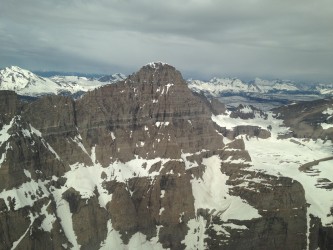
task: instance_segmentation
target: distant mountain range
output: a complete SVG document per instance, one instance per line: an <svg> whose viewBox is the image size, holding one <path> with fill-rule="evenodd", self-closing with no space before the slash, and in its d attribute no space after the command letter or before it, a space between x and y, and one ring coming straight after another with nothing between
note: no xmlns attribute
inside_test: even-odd
<svg viewBox="0 0 333 250"><path fill-rule="evenodd" d="M95 78L91 77L91 78L80 76L61 76L61 75L49 77L42 77L29 71L16 66L11 66L0 70L0 90L14 90L18 95L34 97L51 94L70 95L78 95L102 86L106 84L117 82L126 78L123 74L116 74Z"/></svg>
<svg viewBox="0 0 333 250"><path fill-rule="evenodd" d="M231 93L237 94L241 93L264 94L288 93L299 94L327 95L333 95L333 83L325 84L327 83L310 84L308 83L296 82L288 80L264 80L256 77L254 81L246 82L236 78L213 78L208 81L192 80L188 80L189 87L194 91L197 92L209 93L211 95L217 97L224 94Z"/></svg>
<svg viewBox="0 0 333 250"><path fill-rule="evenodd" d="M288 80L264 80L256 77L253 81L245 82L236 78L213 78L209 81L191 80L187 81L190 89L193 91L204 95L208 98L216 98L227 105L229 107L236 107L241 104L252 105L263 110L269 110L279 106L301 101L310 101L329 97L333 95L333 83L308 83L296 82Z"/></svg>
<svg viewBox="0 0 333 250"><path fill-rule="evenodd" d="M193 91L204 95L209 98L214 97L230 106L237 107L240 103L253 105L255 103L258 107L267 110L280 105L290 103L294 101L314 100L333 95L333 83L321 83L313 84L292 81L288 80L266 80L258 78L248 82L243 81L237 78L217 78L215 77L208 81L195 80L191 79L187 80L188 87ZM126 75L119 73L109 75L85 74L73 73L74 75L70 75L70 73L58 72L39 72L43 77L30 71L15 66L11 66L0 70L0 90L14 90L17 94L27 97L37 97L45 95L61 95L70 96L77 98L89 91L100 87L107 84L111 84L125 79ZM258 106L262 102L264 106Z"/></svg>

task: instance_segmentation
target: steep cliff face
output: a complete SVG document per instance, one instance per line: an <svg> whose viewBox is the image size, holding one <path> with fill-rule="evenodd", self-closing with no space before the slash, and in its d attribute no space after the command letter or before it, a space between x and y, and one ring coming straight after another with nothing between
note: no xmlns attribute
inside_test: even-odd
<svg viewBox="0 0 333 250"><path fill-rule="evenodd" d="M159 63L145 66L123 82L90 92L77 102L77 124L84 141L88 148L98 145L96 149L97 160L106 166L111 163L109 151L114 159L125 161L132 159L134 155L150 159L161 157L174 159L180 157L181 152L194 152L204 149L210 150L222 148L224 143L217 135L209 118L211 114L210 110L202 99L193 95L187 86L180 73L171 66ZM111 144L109 140L102 142L110 134L120 139Z"/></svg>
<svg viewBox="0 0 333 250"><path fill-rule="evenodd" d="M143 67L124 81L91 91L77 101L61 96L44 97L32 103L20 104L14 92L0 92L0 111L3 118L0 133L0 249L43 249L47 248L58 249L249 249L304 249L308 246L330 246L331 232L325 221L317 214L308 210L307 190L301 182L290 174L281 175L263 168L270 164L262 161L256 143L267 143L276 140L280 127L268 115L252 110L255 114L240 118L243 106L231 116L223 105L214 100L210 101L190 91L180 73L172 66L161 63L153 63ZM261 124L254 126L249 119L259 119L263 120ZM310 212L320 221L312 219L311 223L317 226L310 229ZM270 167L275 170L279 165L274 157ZM230 128L230 118L235 124ZM273 121L272 126L268 129L268 124ZM269 152L268 157L276 156Z"/></svg>
<svg viewBox="0 0 333 250"><path fill-rule="evenodd" d="M20 108L19 102L17 96L14 91L1 91L0 100L1 105L0 108L0 127L1 129L3 125L8 124L13 117L13 116L19 112L19 106Z"/></svg>

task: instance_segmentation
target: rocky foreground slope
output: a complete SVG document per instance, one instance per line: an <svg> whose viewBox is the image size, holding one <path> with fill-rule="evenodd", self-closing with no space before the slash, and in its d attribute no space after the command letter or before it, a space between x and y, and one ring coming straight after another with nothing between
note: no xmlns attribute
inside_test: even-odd
<svg viewBox="0 0 333 250"><path fill-rule="evenodd" d="M20 103L16 94L11 91L0 91L0 249L318 249L331 249L333 245L333 193L331 168L332 144L330 140L316 140L293 137L293 131L284 126L283 121L276 118L277 114L261 112L252 107L241 106L232 112L225 109L224 105L215 100L209 101L200 95L192 93L178 71L172 66L161 63L153 63L143 67L124 81L89 92L76 102L69 97L47 96L31 103ZM327 117L327 134L332 133L331 120ZM330 100L323 112L331 112L332 104ZM319 160L318 164L307 164Z"/></svg>

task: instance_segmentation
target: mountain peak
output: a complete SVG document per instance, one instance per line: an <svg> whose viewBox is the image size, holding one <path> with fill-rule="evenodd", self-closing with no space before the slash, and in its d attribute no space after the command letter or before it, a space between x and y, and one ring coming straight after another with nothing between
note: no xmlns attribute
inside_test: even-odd
<svg viewBox="0 0 333 250"><path fill-rule="evenodd" d="M8 69L16 71L22 71L23 69L18 66L15 66L13 65L5 68Z"/></svg>
<svg viewBox="0 0 333 250"><path fill-rule="evenodd" d="M30 71L26 70L23 69L17 66L9 66L7 67L6 67L0 70L0 73L3 74L18 73L26 74L30 73L33 74Z"/></svg>
<svg viewBox="0 0 333 250"><path fill-rule="evenodd" d="M170 83L175 84L180 83L184 83L185 85L185 81L182 76L180 72L174 67L166 63L160 62L151 62L153 63L149 63L144 66L137 72L129 76L128 80L132 82L145 84L146 83L151 83L159 85L165 85Z"/></svg>
<svg viewBox="0 0 333 250"><path fill-rule="evenodd" d="M156 71L164 71L162 70L169 71L177 71L175 67L167 63L161 62L151 62L147 64L141 67L142 68L138 71L143 70L150 70L155 72Z"/></svg>
<svg viewBox="0 0 333 250"><path fill-rule="evenodd" d="M151 62L145 65L144 67L150 67L156 69L157 69L164 66L168 66L172 67L172 66L166 63L159 61L157 62Z"/></svg>
<svg viewBox="0 0 333 250"><path fill-rule="evenodd" d="M17 66L10 66L0 70L0 90L12 90L17 91L22 89L28 86L28 84L35 81L38 77L31 72L27 70L25 70Z"/></svg>

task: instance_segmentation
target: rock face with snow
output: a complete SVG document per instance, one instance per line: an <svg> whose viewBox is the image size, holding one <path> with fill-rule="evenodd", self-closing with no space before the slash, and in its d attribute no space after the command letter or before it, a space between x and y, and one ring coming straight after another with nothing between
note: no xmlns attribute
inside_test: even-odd
<svg viewBox="0 0 333 250"><path fill-rule="evenodd" d="M300 165L331 156L332 142L307 141L297 138L281 140L277 137L291 132L274 113L264 113L252 107L241 106L231 112L215 100L209 101L202 96L191 92L181 75L174 67L163 63L150 63L121 82L96 89L75 101L68 97L58 96L47 96L30 103L20 103L16 94L10 91L0 91L0 249L117 249L297 249L314 248L329 249L333 243L330 226L333 221L331 205L332 192L317 185L309 174L307 165L299 170ZM331 161L327 159L309 167L321 177L327 173L327 166ZM313 198L322 195L325 200L325 205L315 202ZM322 113L332 113L329 106Z"/></svg>
<svg viewBox="0 0 333 250"><path fill-rule="evenodd" d="M98 81L102 82L113 83L123 80L127 77L126 76L120 73L118 73L114 74L105 76L99 78Z"/></svg>
<svg viewBox="0 0 333 250"><path fill-rule="evenodd" d="M319 100L312 102L302 102L296 103L292 105L287 106L283 106L274 110L275 113L282 119L283 119L286 126L290 127L293 133L293 136L301 138L308 138L328 140L333 140L333 98L328 98L326 99Z"/></svg>

